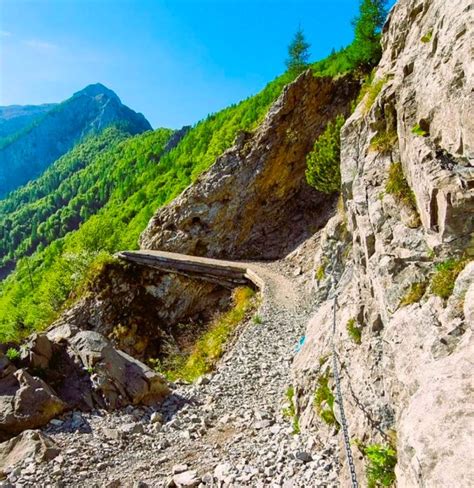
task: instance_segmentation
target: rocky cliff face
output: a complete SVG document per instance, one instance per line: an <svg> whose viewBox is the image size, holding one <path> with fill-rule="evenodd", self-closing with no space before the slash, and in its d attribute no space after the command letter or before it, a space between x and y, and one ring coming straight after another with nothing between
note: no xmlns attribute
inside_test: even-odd
<svg viewBox="0 0 474 488"><path fill-rule="evenodd" d="M9 137L0 148L0 198L10 191L37 176L54 161L64 154L78 142L89 134L101 132L105 128L114 124L120 125L132 134L139 133L151 129L150 125L143 115L135 112L121 103L119 97L112 91L100 84L91 85L76 93L66 101L52 107L42 115L34 119L32 123Z"/></svg>
<svg viewBox="0 0 474 488"><path fill-rule="evenodd" d="M471 440L467 432L471 413L472 385L469 362L473 352L472 329L473 324L474 264L467 264L456 280L453 295L447 300L435 295L429 283L438 264L450 259L464 259L466 263L472 255L474 220L474 141L472 83L472 4L467 0L400 0L393 9L384 30L382 59L369 92L343 128L341 165L345 215L335 217L326 228L321 247L316 257L316 266L325 266L327 274L316 286L320 307L308 326L306 341L293 366L299 409L304 426L317 432L321 439L332 434L315 411L314 400L319 378L333 371L326 355L331 354L332 300L327 300L331 267L338 282L339 309L337 313L335 342L340 362L345 409L351 435L364 443L390 443L395 437L398 454L397 487L471 486L474 482L471 468L464 462ZM395 192L390 185L395 175L405 186L405 195ZM346 328L353 325L362 333L360 345L356 344ZM357 466L360 479L364 479L364 460L359 456ZM418 297L409 294L415 289L419 290ZM349 482L342 472L343 484Z"/></svg>
<svg viewBox="0 0 474 488"><path fill-rule="evenodd" d="M210 257L268 259L282 257L311 235L326 222L334 200L308 186L305 179L306 157L316 138L336 115L348 113L351 100L357 95L358 83L347 77L336 80L315 77L308 71L288 86L270 110L261 126L252 134L243 133L238 136L235 145L219 157L211 169L168 206L158 210L141 237L141 247Z"/></svg>

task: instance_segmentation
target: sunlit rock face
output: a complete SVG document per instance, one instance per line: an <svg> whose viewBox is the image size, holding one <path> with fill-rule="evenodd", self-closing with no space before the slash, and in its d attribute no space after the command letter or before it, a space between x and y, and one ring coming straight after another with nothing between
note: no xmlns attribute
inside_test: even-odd
<svg viewBox="0 0 474 488"><path fill-rule="evenodd" d="M383 32L383 56L374 78L381 88L372 105L363 99L343 128L341 168L345 212L331 220L324 231L315 265L334 262L335 276L339 279L336 345L341 363L344 404L352 437L364 442L387 444L395 439L398 452L397 486L471 486L474 482L471 468L465 462L465 453L469 451L470 438L466 433L470 420L472 381L468 363L473 354L471 297L474 292L474 268L470 262L456 279L453 295L447 300L433 294L429 283L437 264L449 258L472 260L474 221L474 139L472 87L473 9L469 0L401 0L393 8ZM302 425L317 432L322 439L332 432L318 416L313 402L319 379L332 364L326 357L331 352L332 302L326 300L330 282L328 274L317 285L318 311L308 325L305 344L294 361L294 374ZM416 201L416 211L386 190L390 169L394 163L399 165ZM412 284L427 284L418 300L407 300ZM365 460L354 446L359 479L365 480ZM348 324L355 324L362 332L361 345L357 344L347 330ZM388 134L392 142L381 149L376 143L379 134ZM341 472L343 486L349 483L345 467Z"/></svg>

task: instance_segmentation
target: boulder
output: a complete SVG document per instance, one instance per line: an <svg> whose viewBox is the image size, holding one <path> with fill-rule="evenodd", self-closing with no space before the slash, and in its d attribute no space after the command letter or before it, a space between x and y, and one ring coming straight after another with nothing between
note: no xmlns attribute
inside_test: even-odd
<svg viewBox="0 0 474 488"><path fill-rule="evenodd" d="M29 367L43 369L47 368L51 359L53 351L52 345L46 334L36 334L36 333L31 336L26 344L21 348L21 360L27 363Z"/></svg>
<svg viewBox="0 0 474 488"><path fill-rule="evenodd" d="M114 409L131 404L139 404L152 405L161 402L167 394L169 390L163 377L156 373L144 364L121 351L115 349L105 337L95 331L81 331L70 340L70 347L79 358L84 368L89 371L92 388L96 394L96 398L103 402L104 406L110 409Z"/></svg>
<svg viewBox="0 0 474 488"><path fill-rule="evenodd" d="M4 473L9 471L16 465L28 458L34 459L37 462L47 462L54 458L60 453L60 449L51 438L38 431L30 430L26 430L19 435L7 441L0 444L0 473Z"/></svg>
<svg viewBox="0 0 474 488"><path fill-rule="evenodd" d="M0 439L4 440L27 429L40 427L65 410L66 405L44 381L31 375L23 369L18 370L5 358L0 358Z"/></svg>

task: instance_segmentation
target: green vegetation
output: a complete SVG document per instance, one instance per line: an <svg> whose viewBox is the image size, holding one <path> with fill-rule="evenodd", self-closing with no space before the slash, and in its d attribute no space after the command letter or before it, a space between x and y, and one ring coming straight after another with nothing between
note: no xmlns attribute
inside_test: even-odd
<svg viewBox="0 0 474 488"><path fill-rule="evenodd" d="M314 394L313 404L319 416L326 424L334 426L338 428L339 425L334 414L334 404L335 398L329 386L330 372L329 367L325 373L320 375L317 381L318 385Z"/></svg>
<svg viewBox="0 0 474 488"><path fill-rule="evenodd" d="M263 323L263 321L260 315L256 314L255 314L253 318L253 323L258 325Z"/></svg>
<svg viewBox="0 0 474 488"><path fill-rule="evenodd" d="M386 193L391 194L399 201L416 211L416 201L415 196L404 176L402 164L398 162L390 165L388 177L385 187Z"/></svg>
<svg viewBox="0 0 474 488"><path fill-rule="evenodd" d="M421 41L423 43L428 43L430 42L432 38L433 32L431 29L430 31L426 33L426 34L422 36Z"/></svg>
<svg viewBox="0 0 474 488"><path fill-rule="evenodd" d="M13 362L19 359L20 357L20 351L15 348L10 348L6 351L6 355L9 360Z"/></svg>
<svg viewBox="0 0 474 488"><path fill-rule="evenodd" d="M397 132L393 130L390 131L380 132L373 137L370 143L370 149L371 149L380 153L387 153L391 151L396 143L398 139Z"/></svg>
<svg viewBox="0 0 474 488"><path fill-rule="evenodd" d="M286 61L287 70L294 75L297 75L309 67L308 62L310 54L309 51L310 44L306 40L303 32L301 28L299 28L296 33L292 41L288 47L288 58Z"/></svg>
<svg viewBox="0 0 474 488"><path fill-rule="evenodd" d="M357 322L355 318L350 318L352 319L349 319L346 325L346 329L347 329L349 335L356 344L359 345L361 344L362 330L357 324Z"/></svg>
<svg viewBox="0 0 474 488"><path fill-rule="evenodd" d="M326 275L326 261L323 261L318 267L315 272L315 276L316 278L319 282L325 279Z"/></svg>
<svg viewBox="0 0 474 488"><path fill-rule="evenodd" d="M418 123L414 125L411 130L412 133L418 136L424 137L428 135L428 132L421 127Z"/></svg>
<svg viewBox="0 0 474 488"><path fill-rule="evenodd" d="M455 281L468 262L468 259L464 258L450 258L443 262L436 265L436 270L431 279L431 292L436 295L444 299L448 299L451 295L454 289Z"/></svg>
<svg viewBox="0 0 474 488"><path fill-rule="evenodd" d="M288 407L283 409L283 415L291 420L293 428L293 434L300 434L299 416L296 414L296 410L294 404L294 386L289 386L286 391L285 395L287 399L288 403Z"/></svg>
<svg viewBox="0 0 474 488"><path fill-rule="evenodd" d="M425 293L428 285L428 281L424 281L420 282L412 283L409 289L405 295L400 302L400 307L407 306L411 304L419 302Z"/></svg>
<svg viewBox="0 0 474 488"><path fill-rule="evenodd" d="M364 104L363 108L365 115L369 112L373 105L377 97L381 91L383 87L388 80L388 77L382 77L374 81L370 75L366 81L361 90L359 97L364 98Z"/></svg>
<svg viewBox="0 0 474 488"><path fill-rule="evenodd" d="M237 326L245 317L255 304L254 298L256 293L251 288L245 287L239 287L234 290L233 295L233 307L228 311L217 317L211 324L208 329L196 342L191 353L187 354L180 354L170 357L163 361L159 370L172 380L183 379L187 381L193 381L212 370L218 360L223 354L225 345Z"/></svg>
<svg viewBox="0 0 474 488"><path fill-rule="evenodd" d="M329 122L323 133L316 139L313 149L307 156L307 163L306 178L308 183L320 191L330 194L339 191L341 186L340 163L340 132L345 120L343 116L339 114L333 122Z"/></svg>
<svg viewBox="0 0 474 488"><path fill-rule="evenodd" d="M396 479L395 472L395 468L397 461L397 454L395 449L391 446L384 446L379 444L363 445L359 443L359 447L367 460L366 472L367 476L367 484L368 488L388 487L394 486Z"/></svg>
<svg viewBox="0 0 474 488"><path fill-rule="evenodd" d="M354 29L354 41L350 47L349 56L354 66L366 71L377 64L380 59L382 51L380 43L380 32L386 17L386 0L360 0L359 11L359 16L353 21Z"/></svg>

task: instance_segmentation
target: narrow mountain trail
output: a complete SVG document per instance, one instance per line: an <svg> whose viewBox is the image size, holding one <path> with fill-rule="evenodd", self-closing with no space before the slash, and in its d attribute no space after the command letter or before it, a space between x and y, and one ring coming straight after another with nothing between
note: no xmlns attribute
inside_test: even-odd
<svg viewBox="0 0 474 488"><path fill-rule="evenodd" d="M120 412L71 413L61 424L49 425L44 431L62 447L62 454L46 466L38 466L29 479L22 474L21 486L86 486L96 487L181 486L270 486L274 487L337 486L336 441L326 446L316 446L310 436L294 433L293 419L282 413L288 402L284 399L291 383L290 370L292 359L303 336L306 323L312 312L307 286L301 278L290 274L286 262L244 263L264 281L264 292L258 314L262 321L248 320L242 324L213 374L203 378L194 385L177 385L156 414L152 409L130 407Z"/></svg>

